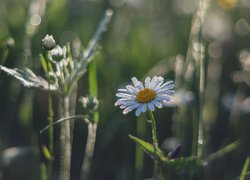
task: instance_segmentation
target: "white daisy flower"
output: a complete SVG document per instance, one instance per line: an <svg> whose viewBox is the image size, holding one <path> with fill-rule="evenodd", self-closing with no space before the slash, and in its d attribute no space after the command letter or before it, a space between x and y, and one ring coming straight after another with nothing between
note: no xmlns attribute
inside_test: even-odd
<svg viewBox="0 0 250 180"><path fill-rule="evenodd" d="M173 81L168 81L164 83L164 78L159 76L154 76L153 78L147 77L145 80L145 85L140 81L137 80L137 78L133 77L132 80L134 86L130 85L126 85L126 89L118 89L118 93L115 95L119 98L115 104L115 106L120 106L121 109L124 109L122 114L126 114L131 111L135 109L135 115L138 116L143 112L146 112L148 108L151 112L155 110L155 106L159 108L161 108L164 106L168 105L172 100L172 96L174 93L174 89L173 91L174 86Z"/></svg>

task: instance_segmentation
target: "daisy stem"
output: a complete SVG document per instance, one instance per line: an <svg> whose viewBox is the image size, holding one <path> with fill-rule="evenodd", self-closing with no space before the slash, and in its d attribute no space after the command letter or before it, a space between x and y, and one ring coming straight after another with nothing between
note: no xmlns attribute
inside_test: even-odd
<svg viewBox="0 0 250 180"><path fill-rule="evenodd" d="M154 116L152 112L153 111L148 110L148 113L150 120L152 128L152 136L154 151L154 164L153 177L156 177L157 180L158 174L158 168L159 170L158 166L159 166L157 155L158 144L157 135L156 125Z"/></svg>

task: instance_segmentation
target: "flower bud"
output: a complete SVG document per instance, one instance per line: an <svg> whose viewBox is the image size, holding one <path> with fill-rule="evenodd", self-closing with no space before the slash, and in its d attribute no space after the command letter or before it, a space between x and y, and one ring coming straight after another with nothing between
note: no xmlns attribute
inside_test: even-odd
<svg viewBox="0 0 250 180"><path fill-rule="evenodd" d="M64 58L66 57L66 48L62 48L58 45L56 45L56 47L50 51L50 54L53 60L58 61L59 61Z"/></svg>
<svg viewBox="0 0 250 180"><path fill-rule="evenodd" d="M48 33L44 38L43 40L42 38L42 43L43 47L47 50L52 50L56 45L56 43L52 35L48 35Z"/></svg>
<svg viewBox="0 0 250 180"><path fill-rule="evenodd" d="M9 37L6 41L5 43L8 48L11 48L15 46L15 40L11 37Z"/></svg>
<svg viewBox="0 0 250 180"><path fill-rule="evenodd" d="M89 96L87 97L82 97L79 99L82 104L83 108L91 111L96 111L98 109L99 103L98 99L95 97Z"/></svg>

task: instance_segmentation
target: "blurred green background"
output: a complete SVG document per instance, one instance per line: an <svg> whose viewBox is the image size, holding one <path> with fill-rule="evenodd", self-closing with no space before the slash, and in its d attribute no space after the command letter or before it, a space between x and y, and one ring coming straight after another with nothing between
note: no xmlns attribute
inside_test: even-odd
<svg viewBox="0 0 250 180"><path fill-rule="evenodd" d="M96 146L91 173L91 179L124 180L151 177L152 162L148 156L143 157L140 153L144 167L135 163L135 144L128 138L128 134L136 135L145 140L151 141L150 127L145 121L144 116L136 120L134 113L124 116L121 110L114 106L116 90L130 82L131 77L135 76L141 79L147 74L152 75L161 75L168 79L175 79L175 65L176 57L185 57L189 46L189 38L193 15L196 10L196 0L63 0L0 0L0 64L12 68L28 67L38 74L44 76L39 60L39 53L44 53L41 41L46 34L52 34L58 44L65 45L68 41L76 46L80 43L85 48L93 35L100 19L107 8L113 9L114 15L100 44L100 51L96 59L97 64L100 107L100 123L98 129ZM236 150L224 156L211 165L203 178L208 179L233 179L239 176L245 159L249 152L250 102L249 96L250 74L250 0L212 0L203 25L203 36L206 52L207 78L204 116L207 126L209 144L207 150L207 154L214 152L232 142L239 139L243 142ZM16 80L0 71L0 143L1 165L0 178L5 179L39 179L39 161L44 161L44 157L40 156L39 147L47 142L47 136L38 134L40 130L47 125L47 94L39 90L26 89ZM182 120L178 119L178 107L156 110L155 114L157 123L159 141L160 145L169 137L181 137L180 141L183 145L182 156L190 156L190 126L192 115L185 116ZM86 140L86 126L81 122L76 121L72 154L72 179L78 179ZM86 96L88 92L87 84L88 79L86 74L79 82L78 89L78 96ZM21 155L15 159L11 159L14 150ZM82 113L81 105L77 103L77 115ZM54 96L54 109L57 113L57 97ZM192 88L187 90L193 91L195 100L195 89L198 85L194 83ZM179 126L180 121L184 121L185 127ZM29 167L25 166L30 162L35 164ZM179 83L176 90L184 87ZM58 135L58 126L54 131ZM58 169L56 162L53 169ZM19 148L11 151L13 147Z"/></svg>

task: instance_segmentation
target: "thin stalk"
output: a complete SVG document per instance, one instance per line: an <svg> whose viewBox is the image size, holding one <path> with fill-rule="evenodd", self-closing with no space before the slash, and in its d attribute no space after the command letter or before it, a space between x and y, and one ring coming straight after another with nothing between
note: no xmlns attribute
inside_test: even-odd
<svg viewBox="0 0 250 180"><path fill-rule="evenodd" d="M249 155L246 159L241 173L240 178L239 180L245 180L246 174L247 174L247 170L249 169L250 160L250 156Z"/></svg>
<svg viewBox="0 0 250 180"><path fill-rule="evenodd" d="M52 127L61 123L68 120L73 120L71 119L75 120L78 119L82 120L87 124L89 123L88 116L80 115L74 115L70 116L67 117L63 118L62 118L56 121L52 124L51 125L47 125L46 127L41 130L40 129L40 134L41 134L45 131Z"/></svg>
<svg viewBox="0 0 250 180"><path fill-rule="evenodd" d="M205 139L205 134L203 117L204 95L205 97L205 68L206 70L205 64L204 51L204 47L202 43L201 42L199 49L200 56L199 59L199 72L200 70L199 75L200 76L199 83L199 115L198 132L198 140L197 153L198 157L202 157L204 152L203 153L204 149Z"/></svg>
<svg viewBox="0 0 250 180"><path fill-rule="evenodd" d="M54 120L53 119L54 114L53 110L53 106L52 95L50 89L51 81L49 73L49 54L47 50L46 52L46 61L47 69L46 76L48 84L48 90L49 88L48 95L48 117L49 125L52 125ZM50 128L48 132L49 140L49 145L48 147L51 155L53 155L54 143L54 130L53 128L54 127ZM49 161L48 168L48 174L50 175L52 171L52 161Z"/></svg>
<svg viewBox="0 0 250 180"><path fill-rule="evenodd" d="M93 61L89 63L89 72L88 70L89 76L89 90L90 96L95 97L99 96L98 95L98 89L97 74L96 63L97 62ZM94 114L94 122L97 123L98 123L99 119L99 115L98 111L95 111Z"/></svg>
<svg viewBox="0 0 250 180"><path fill-rule="evenodd" d="M248 156L245 161L243 168L240 175L240 180L245 180L245 178L247 173L248 167L249 169L250 160L250 156Z"/></svg>
<svg viewBox="0 0 250 180"><path fill-rule="evenodd" d="M152 136L154 151L154 166L153 177L157 177L155 178L158 179L159 165L157 157L158 142L157 137L157 133L155 119L153 114L152 111L148 110L148 114L150 119L152 130Z"/></svg>
<svg viewBox="0 0 250 180"><path fill-rule="evenodd" d="M211 163L211 162L220 158L224 156L229 153L230 153L236 149L240 146L240 141L238 140L230 144L211 154L210 154L206 160L206 162Z"/></svg>
<svg viewBox="0 0 250 180"><path fill-rule="evenodd" d="M193 135L192 140L192 150L191 152L192 156L197 156L198 143L198 139L199 123L199 118L195 115L197 115L197 108L193 107L192 110L192 114L193 118L192 127L193 134L191 135Z"/></svg>
<svg viewBox="0 0 250 180"><path fill-rule="evenodd" d="M97 124L95 123L89 123L88 126L88 133L86 147L85 154L82 167L82 174L81 178L82 180L86 180L88 179L91 166L92 162L92 159L94 152L96 138Z"/></svg>
<svg viewBox="0 0 250 180"><path fill-rule="evenodd" d="M69 180L70 178L70 169L71 151L71 147L70 128L70 123L69 121L65 121L61 123L60 143L60 148L61 152L60 156L60 160L59 179L62 180ZM69 100L68 96L66 96L61 99L62 102L60 103L61 105L60 113L61 117L69 117Z"/></svg>
<svg viewBox="0 0 250 180"><path fill-rule="evenodd" d="M210 0L201 0L197 1L197 10L194 16L193 24L192 27L190 35L190 43L187 55L187 60L185 64L185 71L184 71L187 77L189 77L187 74L190 71L188 71L190 64L195 63L198 67L197 71L199 75L199 93L198 112L198 116L197 120L196 117L193 122L193 130L192 155L198 155L199 157L203 156L204 144L205 138L205 134L203 122L203 108L204 104L205 86L205 74L206 70L204 54L204 44L202 41L202 26L204 22L205 16L206 13L210 3ZM194 76L193 75L195 69L192 69L190 78Z"/></svg>
<svg viewBox="0 0 250 180"><path fill-rule="evenodd" d="M77 96L77 92L78 86L77 88L77 83L74 83L73 86L72 90L69 97L69 114L71 115L75 114L76 106ZM70 124L70 130L71 144L73 144L73 139L74 129L74 125L75 121L71 121Z"/></svg>
<svg viewBox="0 0 250 180"><path fill-rule="evenodd" d="M48 180L47 172L45 163L42 162L40 165L40 176L41 180Z"/></svg>
<svg viewBox="0 0 250 180"><path fill-rule="evenodd" d="M94 153L95 143L96 139L97 125L99 121L99 112L96 110L94 110L93 117L93 122L88 124L88 135L86 144L86 148L83 162L82 167L82 172L81 179L83 180L87 180L89 176L90 171L92 162L92 158ZM89 92L92 97L97 97L98 93L97 74L96 63L95 61L91 61L89 65Z"/></svg>

